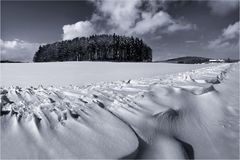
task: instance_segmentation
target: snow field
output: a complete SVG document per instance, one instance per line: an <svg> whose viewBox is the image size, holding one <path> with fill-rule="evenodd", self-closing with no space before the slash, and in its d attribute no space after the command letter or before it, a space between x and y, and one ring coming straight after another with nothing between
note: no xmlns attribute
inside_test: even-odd
<svg viewBox="0 0 240 160"><path fill-rule="evenodd" d="M2 86L1 91L1 134L2 158L8 158L91 158L187 158L239 158L239 150L238 146L239 134L238 123L239 115L238 102L239 92L239 81L238 76L239 64L224 64L200 66L196 65L184 65L177 69L171 64L162 64L168 66L169 70L174 69L169 74L163 73L156 76L141 78L121 80L110 82L101 82L81 86L75 85L58 87L54 86L21 87L11 86ZM187 67L192 70L186 71Z"/></svg>

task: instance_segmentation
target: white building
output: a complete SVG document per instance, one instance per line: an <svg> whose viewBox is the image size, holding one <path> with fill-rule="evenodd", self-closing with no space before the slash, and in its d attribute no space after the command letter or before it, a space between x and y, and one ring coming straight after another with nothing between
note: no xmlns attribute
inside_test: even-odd
<svg viewBox="0 0 240 160"><path fill-rule="evenodd" d="M222 59L221 59L210 59L209 62L212 63L222 63L226 61Z"/></svg>

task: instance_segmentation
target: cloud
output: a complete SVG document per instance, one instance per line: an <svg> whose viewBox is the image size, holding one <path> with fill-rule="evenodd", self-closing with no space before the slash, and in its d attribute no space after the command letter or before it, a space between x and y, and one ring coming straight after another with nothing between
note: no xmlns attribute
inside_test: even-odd
<svg viewBox="0 0 240 160"><path fill-rule="evenodd" d="M95 32L94 28L91 22L87 21L81 21L79 22L78 22L74 24L68 25L64 25L63 28L63 40L72 39L76 37L77 36L84 37L82 36L87 36Z"/></svg>
<svg viewBox="0 0 240 160"><path fill-rule="evenodd" d="M237 0L210 0L208 1L208 5L211 9L211 12L216 15L220 15L221 16L225 15L238 8L239 4L239 1Z"/></svg>
<svg viewBox="0 0 240 160"><path fill-rule="evenodd" d="M0 46L7 49L11 49L16 47L17 45L17 41L16 40L14 41L2 41L0 38Z"/></svg>
<svg viewBox="0 0 240 160"><path fill-rule="evenodd" d="M170 33L175 32L181 30L190 30L194 28L194 25L185 23L181 21L173 19L169 14L163 11L160 11L158 12L152 16L151 17L151 13L142 13L142 20L138 21L134 27L130 29L130 33L134 33L138 35L146 34L150 32L150 33L154 33L157 29L161 28L163 33Z"/></svg>
<svg viewBox="0 0 240 160"><path fill-rule="evenodd" d="M192 24L180 21L173 21L171 25L168 27L168 31L170 32L174 32L182 30L193 30L197 29L196 25L194 24Z"/></svg>
<svg viewBox="0 0 240 160"><path fill-rule="evenodd" d="M229 39L233 39L238 37L239 35L239 22L236 22L236 23L232 25L230 24L227 28L223 30L223 32L222 36L226 39L228 40Z"/></svg>
<svg viewBox="0 0 240 160"><path fill-rule="evenodd" d="M207 46L211 49L218 49L225 48L230 46L230 43L228 41L224 41L222 38L218 38L209 42L209 46Z"/></svg>
<svg viewBox="0 0 240 160"><path fill-rule="evenodd" d="M135 24L135 20L139 18L140 16L139 14L140 10L136 7L141 4L139 3L142 1L137 0L133 0L129 1L123 0L118 1L116 0L111 1L107 0L102 0L104 1L98 1L96 2L96 6L101 15L102 13L104 17L109 17L107 23L108 21L108 24L114 27L116 27L120 30L126 30L130 28Z"/></svg>
<svg viewBox="0 0 240 160"><path fill-rule="evenodd" d="M158 28L170 25L172 22L172 21L169 15L166 13L162 11L159 12L152 16L151 13L142 13L142 20L136 23L135 28L134 26L131 30L131 32L138 34L145 34L149 32L153 32Z"/></svg>
<svg viewBox="0 0 240 160"><path fill-rule="evenodd" d="M160 29L161 33L172 33L181 30L187 30L196 29L195 25L191 24L179 19L175 19L170 16L164 9L167 5L166 1L150 1L130 0L132 1L122 0L119 1L115 0L101 0L97 1L91 1L96 7L97 11L93 14L91 19L87 21L80 21L74 24L63 25L63 40L70 39L81 36L88 36L93 34L106 33L114 33L126 35L138 35L151 34Z"/></svg>
<svg viewBox="0 0 240 160"><path fill-rule="evenodd" d="M199 41L193 40L186 40L185 43L197 43Z"/></svg>
<svg viewBox="0 0 240 160"><path fill-rule="evenodd" d="M239 42L239 22L234 23L236 24L230 24L227 28L223 29L222 34L217 38L209 42L208 48L213 49L219 49L234 48L234 47L238 46Z"/></svg>
<svg viewBox="0 0 240 160"><path fill-rule="evenodd" d="M0 40L0 47L1 51L0 56L1 56L1 60L5 60L20 61L28 62L32 61L33 57L33 56L38 48L40 44L36 43L31 43L27 42L17 39L15 39L11 41L5 41L1 39Z"/></svg>

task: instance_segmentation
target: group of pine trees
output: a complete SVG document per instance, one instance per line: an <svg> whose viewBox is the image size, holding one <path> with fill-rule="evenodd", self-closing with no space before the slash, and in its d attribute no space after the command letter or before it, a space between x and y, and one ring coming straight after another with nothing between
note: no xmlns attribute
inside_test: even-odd
<svg viewBox="0 0 240 160"><path fill-rule="evenodd" d="M146 45L141 39L137 38L115 35L109 35L103 34L105 35L95 35L88 37L80 37L69 40L58 42L51 44L44 45L39 47L39 50L35 54L33 60L35 62L42 62L65 61L107 61L130 62L148 62L152 61L152 52L151 48Z"/></svg>

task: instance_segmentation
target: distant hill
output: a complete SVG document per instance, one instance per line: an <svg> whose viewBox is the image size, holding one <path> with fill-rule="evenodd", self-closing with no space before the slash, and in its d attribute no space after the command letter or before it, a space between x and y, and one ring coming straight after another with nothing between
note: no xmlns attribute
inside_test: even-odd
<svg viewBox="0 0 240 160"><path fill-rule="evenodd" d="M152 52L151 48L144 43L141 39L137 38L115 35L103 35L95 35L88 37L79 37L72 40L68 40L45 45L39 47L39 50L35 54L33 60L35 62L45 62L66 61L106 61L129 62L152 62Z"/></svg>
<svg viewBox="0 0 240 160"><path fill-rule="evenodd" d="M23 63L19 61L14 61L6 60L1 60L0 63Z"/></svg>
<svg viewBox="0 0 240 160"><path fill-rule="evenodd" d="M176 63L187 64L191 64L204 63L209 62L210 58L199 57L195 57L187 56L186 57L182 57L171 59L165 60L164 62Z"/></svg>

